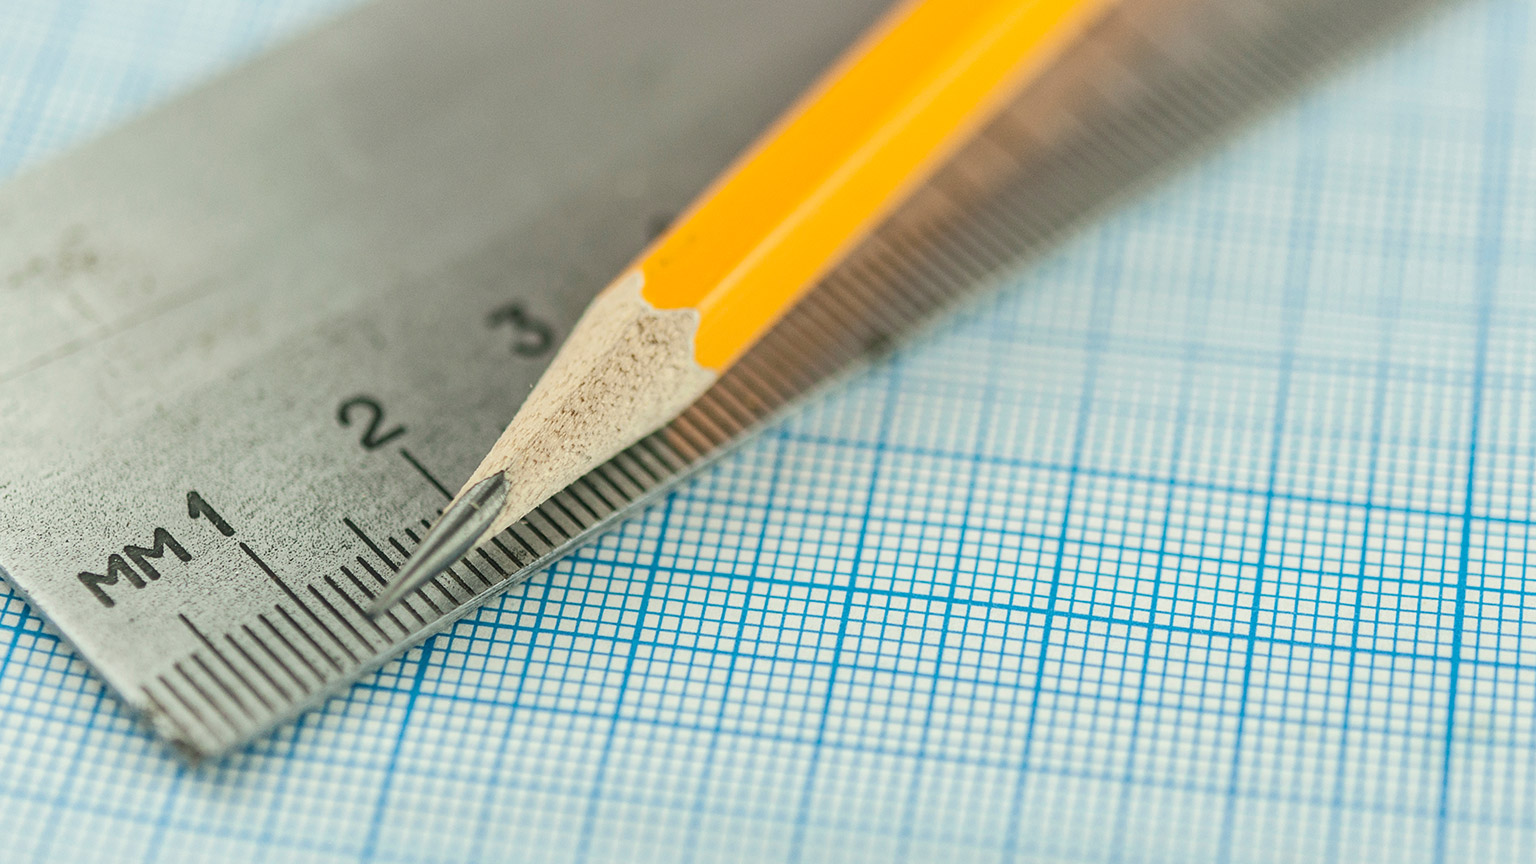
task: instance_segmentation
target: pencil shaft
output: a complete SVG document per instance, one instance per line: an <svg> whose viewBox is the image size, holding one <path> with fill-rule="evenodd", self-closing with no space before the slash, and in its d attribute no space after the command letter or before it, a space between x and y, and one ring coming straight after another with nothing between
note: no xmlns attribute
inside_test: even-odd
<svg viewBox="0 0 1536 864"><path fill-rule="evenodd" d="M375 609L437 575L474 526L485 526L478 543L501 531L590 470L672 419L697 398L827 270L1026 80L1044 67L1113 0L906 0L886 15L664 235L590 305L519 412ZM500 511L491 519L465 493L499 477Z"/></svg>
<svg viewBox="0 0 1536 864"><path fill-rule="evenodd" d="M915 0L895 6L777 123L758 140L633 267L645 272L645 298L658 308L695 308L701 313L695 355L702 366L722 371L746 350L820 277L1001 107L1023 81L1046 65L1109 5L1105 0Z"/></svg>

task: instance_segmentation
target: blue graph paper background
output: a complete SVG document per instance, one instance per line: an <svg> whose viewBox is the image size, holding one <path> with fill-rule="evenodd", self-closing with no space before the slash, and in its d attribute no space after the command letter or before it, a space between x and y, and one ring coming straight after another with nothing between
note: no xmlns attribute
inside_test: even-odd
<svg viewBox="0 0 1536 864"><path fill-rule="evenodd" d="M145 735L9 590L0 587L0 861L707 861L1519 861L1536 854L1536 591L1528 577L1536 462L1536 99L1529 0L1495 0L1464 6L1287 108L1191 171L1081 236L990 304L766 435L657 507L273 737L217 766L188 770ZM0 7L0 174L12 173L349 0L6 0Z"/></svg>

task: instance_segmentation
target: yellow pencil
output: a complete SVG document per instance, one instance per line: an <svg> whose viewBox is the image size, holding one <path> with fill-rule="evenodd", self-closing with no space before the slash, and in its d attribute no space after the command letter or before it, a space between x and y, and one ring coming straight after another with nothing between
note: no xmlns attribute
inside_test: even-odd
<svg viewBox="0 0 1536 864"><path fill-rule="evenodd" d="M650 247L593 301L500 439L372 608L380 612L439 574L476 545L510 525L597 465L668 422L694 401L896 205L1109 6L1113 0L906 0L889 11Z"/></svg>

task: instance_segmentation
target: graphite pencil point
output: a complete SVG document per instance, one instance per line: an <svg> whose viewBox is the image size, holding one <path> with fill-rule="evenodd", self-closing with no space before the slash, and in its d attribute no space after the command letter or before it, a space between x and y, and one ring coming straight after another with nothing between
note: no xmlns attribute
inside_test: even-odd
<svg viewBox="0 0 1536 864"><path fill-rule="evenodd" d="M479 482L451 503L385 589L369 606L367 613L376 618L396 605L407 595L443 573L477 545L501 512L507 497L508 485L504 474L497 473Z"/></svg>

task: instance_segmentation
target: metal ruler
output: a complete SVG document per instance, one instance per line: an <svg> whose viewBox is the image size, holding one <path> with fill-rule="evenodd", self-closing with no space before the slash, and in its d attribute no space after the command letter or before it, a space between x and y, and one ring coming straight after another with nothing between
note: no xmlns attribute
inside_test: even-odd
<svg viewBox="0 0 1536 864"><path fill-rule="evenodd" d="M588 299L885 6L883 0L843 2L566 4L557 0L382 0L11 183L0 195L0 568L147 724L193 758L217 755L293 717L583 542L829 382L852 373L1051 244L1087 216L1175 164L1342 53L1428 4L1393 0L1129 0L909 202L690 412L562 493L390 615L373 621L361 611L498 433Z"/></svg>

